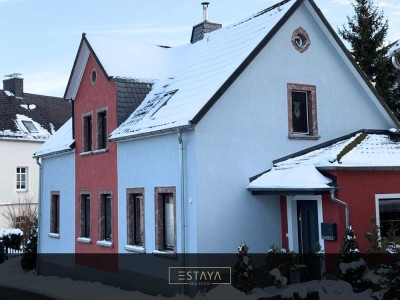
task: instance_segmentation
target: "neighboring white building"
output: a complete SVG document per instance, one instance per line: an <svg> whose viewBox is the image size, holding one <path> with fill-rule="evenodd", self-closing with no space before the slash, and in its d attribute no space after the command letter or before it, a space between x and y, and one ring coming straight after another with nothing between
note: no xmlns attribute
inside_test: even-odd
<svg viewBox="0 0 400 300"><path fill-rule="evenodd" d="M38 204L39 182L39 167L32 155L60 126L66 122L71 115L71 105L66 101L60 98L24 93L23 88L23 79L18 77L18 73L10 77L10 78L3 80L3 90L0 90L0 203L0 227L10 227L9 221L4 216L11 209L16 211L16 217L19 212L20 204L27 203Z"/></svg>

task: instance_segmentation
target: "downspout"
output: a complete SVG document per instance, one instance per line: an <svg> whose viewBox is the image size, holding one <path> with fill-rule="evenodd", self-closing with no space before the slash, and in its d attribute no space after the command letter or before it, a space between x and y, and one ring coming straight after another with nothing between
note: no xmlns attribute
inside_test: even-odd
<svg viewBox="0 0 400 300"><path fill-rule="evenodd" d="M345 208L345 214L346 230L349 226L349 209L348 204L340 200L335 197L335 189L331 189L330 191L331 199L333 202L337 203Z"/></svg>
<svg viewBox="0 0 400 300"><path fill-rule="evenodd" d="M41 246L40 239L40 230L39 232L40 226L40 222L42 213L41 212L41 207L42 183L42 165L40 161L39 162L39 157L36 157L36 162L39 167L39 186L38 205L38 217L37 236L37 248L36 267L36 271L39 276L40 274L39 254L41 253L40 246Z"/></svg>
<svg viewBox="0 0 400 300"><path fill-rule="evenodd" d="M184 148L182 136L182 129L178 129L177 132L178 136L179 148L179 153L180 175L180 184L181 206L181 229L182 253L183 255L186 251L186 219L184 195L185 190L184 189L185 180L184 179Z"/></svg>

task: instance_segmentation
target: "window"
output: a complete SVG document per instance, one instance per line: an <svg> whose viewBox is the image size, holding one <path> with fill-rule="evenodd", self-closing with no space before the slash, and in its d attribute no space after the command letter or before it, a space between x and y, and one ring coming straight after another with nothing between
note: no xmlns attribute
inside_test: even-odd
<svg viewBox="0 0 400 300"><path fill-rule="evenodd" d="M98 149L105 149L107 146L107 111L102 111L97 113L97 135Z"/></svg>
<svg viewBox="0 0 400 300"><path fill-rule="evenodd" d="M38 131L38 130L34 125L32 121L22 121L22 122L26 128L27 128L29 132L33 133L37 133Z"/></svg>
<svg viewBox="0 0 400 300"><path fill-rule="evenodd" d="M59 199L60 201L60 196L59 192L51 192L50 214L50 233L59 234L59 224L60 208L60 204Z"/></svg>
<svg viewBox="0 0 400 300"><path fill-rule="evenodd" d="M99 236L101 241L106 241L111 242L112 240L112 200L111 193L104 193L100 194L100 206L99 211L100 215L99 222Z"/></svg>
<svg viewBox="0 0 400 300"><path fill-rule="evenodd" d="M97 73L95 69L92 69L91 73L90 74L90 80L92 85L95 85L95 83L97 79Z"/></svg>
<svg viewBox="0 0 400 300"><path fill-rule="evenodd" d="M299 27L294 31L292 35L291 40L293 46L298 52L303 53L310 47L311 43L308 33L301 27Z"/></svg>
<svg viewBox="0 0 400 300"><path fill-rule="evenodd" d="M169 188L156 188L156 197L155 201L156 211L156 244L157 250L162 251L172 251L176 252L176 209L175 205L176 201L176 194L175 187L171 187Z"/></svg>
<svg viewBox="0 0 400 300"><path fill-rule="evenodd" d="M400 194L398 198L393 198L379 199L379 222L381 237L387 237L390 231L390 230L394 230L396 237L400 237Z"/></svg>
<svg viewBox="0 0 400 300"><path fill-rule="evenodd" d="M80 237L86 238L90 238L91 234L91 195L88 193L81 193L80 200Z"/></svg>
<svg viewBox="0 0 400 300"><path fill-rule="evenodd" d="M83 117L83 151L85 152L92 151L92 115L88 115Z"/></svg>
<svg viewBox="0 0 400 300"><path fill-rule="evenodd" d="M290 84L288 86L288 116L289 134L289 138L305 138L318 139L317 121L316 98L316 87L310 85Z"/></svg>
<svg viewBox="0 0 400 300"><path fill-rule="evenodd" d="M16 187L17 191L23 191L27 190L28 182L28 168L26 167L17 167L16 170Z"/></svg>
<svg viewBox="0 0 400 300"><path fill-rule="evenodd" d="M127 192L127 244L130 245L144 247L144 232L145 234L144 225L144 189L128 189Z"/></svg>

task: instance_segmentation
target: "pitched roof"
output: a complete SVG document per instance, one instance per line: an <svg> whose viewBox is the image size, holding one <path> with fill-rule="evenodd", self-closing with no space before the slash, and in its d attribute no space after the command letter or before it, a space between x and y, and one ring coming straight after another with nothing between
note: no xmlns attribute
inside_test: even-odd
<svg viewBox="0 0 400 300"><path fill-rule="evenodd" d="M400 133L395 128L387 131L381 130L364 130L350 134L341 138L326 142L321 145L313 147L275 161L273 163L274 168L278 170L290 169L302 165L312 165L319 169L352 168L395 168L400 167Z"/></svg>
<svg viewBox="0 0 400 300"><path fill-rule="evenodd" d="M108 79L129 78L141 82L152 83L152 89L143 101L136 109L110 136L110 140L118 140L186 127L190 127L198 123L205 114L258 54L287 20L305 0L285 0L250 17L231 25L206 34L203 39L195 43L172 48L141 43L119 37L84 34L82 40L66 92L66 98L74 98L79 85L80 77L89 53L92 53ZM360 82L365 81L364 89L370 89L369 95L389 123L400 125L387 106L377 93L319 9L312 0L306 0L312 5L307 7L313 9L317 18L319 17L328 34L332 35L338 46L337 49L343 51L348 59L348 66L352 65L360 75Z"/></svg>
<svg viewBox="0 0 400 300"><path fill-rule="evenodd" d="M79 79L79 68L85 65L85 57L92 53L101 67L105 75L111 80L121 78L130 78L142 82L153 82L152 89L145 99L126 121L111 134L111 140L120 139L134 135L144 134L160 130L166 130L189 126L200 114L204 113L205 108L211 99L221 92L222 87L226 89L230 78L237 76L249 62L249 58L259 46L261 42L269 40L273 35L275 30L303 1L291 1L285 0L250 17L239 22L218 30L206 34L204 39L194 44L189 44L174 48L169 48L141 43L115 37L85 34L82 40L66 92L66 98L73 98Z"/></svg>
<svg viewBox="0 0 400 300"><path fill-rule="evenodd" d="M61 98L25 93L24 92L23 97L16 97L9 91L0 90L0 139L20 139L44 141L64 124L71 116L71 105L68 101ZM32 122L33 126L30 131L26 124Z"/></svg>
<svg viewBox="0 0 400 300"><path fill-rule="evenodd" d="M363 130L313 147L275 161L271 169L263 173L250 178L250 183L247 187L249 191L263 193L285 193L314 192L321 193L335 188L336 182L320 173L320 171L335 169L400 169L400 132L394 128L389 131Z"/></svg>
<svg viewBox="0 0 400 300"><path fill-rule="evenodd" d="M47 140L34 154L33 157L42 157L59 154L63 153L68 152L74 149L74 141L72 133L72 118L70 118L61 128L54 133L52 137Z"/></svg>

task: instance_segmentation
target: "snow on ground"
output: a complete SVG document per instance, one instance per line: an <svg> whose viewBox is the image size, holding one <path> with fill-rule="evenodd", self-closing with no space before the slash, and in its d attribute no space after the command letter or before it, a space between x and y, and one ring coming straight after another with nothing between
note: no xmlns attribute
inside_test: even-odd
<svg viewBox="0 0 400 300"><path fill-rule="evenodd" d="M143 299L147 300L168 299L186 300L193 299L183 295L177 295L172 298L168 298L160 296L151 296L135 291L127 291L114 287L105 285L98 282L75 281L68 278L63 278L52 276L43 276L37 275L33 272L24 272L20 266L20 258L14 258L0 265L0 287L2 286L19 289L58 299L121 299ZM221 285L216 287L205 295L198 295L193 298L195 300L205 299L209 300L232 299L256 300L262 297L270 297L278 295L285 297L291 297L295 291L302 297L308 292L317 291L320 298L329 300L338 299L342 300L347 299L357 300L360 299L372 299L369 290L362 293L357 294L353 292L350 284L342 281L327 280L315 281L291 285L279 289L273 286L264 289L258 288L254 289L250 294L246 295L229 285Z"/></svg>
<svg viewBox="0 0 400 300"><path fill-rule="evenodd" d="M6 235L10 234L23 235L22 231L20 229L14 228L0 228L0 238L1 238Z"/></svg>

